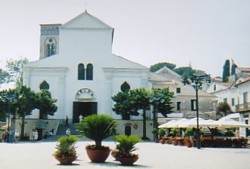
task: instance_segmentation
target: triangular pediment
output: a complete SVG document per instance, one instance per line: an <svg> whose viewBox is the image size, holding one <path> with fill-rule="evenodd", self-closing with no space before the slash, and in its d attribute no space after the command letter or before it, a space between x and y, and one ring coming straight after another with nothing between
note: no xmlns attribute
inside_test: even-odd
<svg viewBox="0 0 250 169"><path fill-rule="evenodd" d="M108 28L114 29L99 19L91 15L86 11L82 13L81 14L74 18L62 25L62 28L105 28L103 29Z"/></svg>

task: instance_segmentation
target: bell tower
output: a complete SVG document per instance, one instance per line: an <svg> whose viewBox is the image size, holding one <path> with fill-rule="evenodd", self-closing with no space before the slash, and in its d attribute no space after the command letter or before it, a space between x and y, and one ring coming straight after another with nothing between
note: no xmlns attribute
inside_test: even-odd
<svg viewBox="0 0 250 169"><path fill-rule="evenodd" d="M61 24L41 24L40 27L41 32L40 37L40 59L46 58L59 53L59 26L60 28Z"/></svg>

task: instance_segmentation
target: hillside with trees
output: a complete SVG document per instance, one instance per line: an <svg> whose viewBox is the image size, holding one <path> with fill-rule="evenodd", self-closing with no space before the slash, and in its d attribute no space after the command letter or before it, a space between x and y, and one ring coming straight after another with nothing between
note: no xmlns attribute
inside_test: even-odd
<svg viewBox="0 0 250 169"><path fill-rule="evenodd" d="M193 69L191 66L181 67L176 67L176 65L172 63L165 62L161 62L150 66L150 70L151 72L155 72L159 70L163 67L166 67L180 75L180 76L185 77L189 77L193 75L197 70Z"/></svg>

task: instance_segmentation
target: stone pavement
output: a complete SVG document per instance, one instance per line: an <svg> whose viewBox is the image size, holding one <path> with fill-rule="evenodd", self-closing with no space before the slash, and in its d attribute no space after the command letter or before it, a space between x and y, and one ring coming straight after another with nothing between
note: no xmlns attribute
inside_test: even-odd
<svg viewBox="0 0 250 169"><path fill-rule="evenodd" d="M100 164L91 163L86 154L84 147L88 144L92 144L94 142L85 141L81 141L77 143L78 160L74 162L74 165L66 166L59 165L52 155L55 150L56 142L52 142L20 143L11 144L7 143L0 143L0 169L65 169L80 169L85 168L85 169L130 168L138 168L171 169L245 169L250 169L250 149L242 149L208 148L203 148L199 150L195 148L190 148L150 142L145 142L137 144L137 152L141 158L131 167L122 166L110 156L107 160L106 163ZM115 144L112 142L103 142L103 144L114 148Z"/></svg>

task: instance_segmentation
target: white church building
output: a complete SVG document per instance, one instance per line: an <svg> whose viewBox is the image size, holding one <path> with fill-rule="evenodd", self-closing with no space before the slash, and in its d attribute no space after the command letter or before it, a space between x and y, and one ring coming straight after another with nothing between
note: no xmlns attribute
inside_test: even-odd
<svg viewBox="0 0 250 169"><path fill-rule="evenodd" d="M149 81L149 69L142 65L133 62L112 53L112 46L114 33L114 29L86 11L64 24L41 24L40 47L40 59L36 61L26 64L23 68L23 81L25 85L36 91L43 89L49 89L53 98L57 99L57 103L58 109L54 116L49 116L48 119L57 119L64 120L67 115L70 122L77 123L80 115L86 116L91 114L100 113L105 113L111 115L118 120L122 117L116 115L112 110L113 104L111 97L120 91L137 88L151 88L151 84ZM29 118L39 119L39 111L33 113Z"/></svg>

